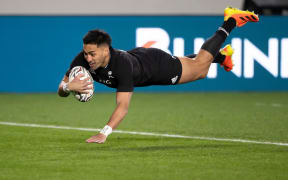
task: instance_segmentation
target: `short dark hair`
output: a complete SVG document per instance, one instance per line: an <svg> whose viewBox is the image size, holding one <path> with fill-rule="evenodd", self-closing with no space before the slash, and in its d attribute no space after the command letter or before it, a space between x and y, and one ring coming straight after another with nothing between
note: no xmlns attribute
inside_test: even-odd
<svg viewBox="0 0 288 180"><path fill-rule="evenodd" d="M103 30L95 29L96 30L92 30L88 31L88 32L83 38L83 43L86 44L95 44L99 46L99 45L106 44L110 46L111 46L111 40L112 42L111 38L108 33L104 32Z"/></svg>

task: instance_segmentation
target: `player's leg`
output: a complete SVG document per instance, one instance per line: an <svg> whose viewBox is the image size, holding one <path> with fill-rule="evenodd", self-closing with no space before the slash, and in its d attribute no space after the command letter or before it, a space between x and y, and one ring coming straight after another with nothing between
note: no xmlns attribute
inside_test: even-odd
<svg viewBox="0 0 288 180"><path fill-rule="evenodd" d="M209 52L205 50L201 49L193 61L191 58L183 57L179 57L179 59L182 65L182 74L180 79L178 83L179 84L185 83L193 81L200 79L205 78L208 72L209 67L213 60L213 55Z"/></svg>
<svg viewBox="0 0 288 180"><path fill-rule="evenodd" d="M221 65L221 67L225 67L224 68L227 72L232 70L234 65L233 63L232 56L234 52L234 51L230 44L229 44L219 51L219 52L214 58L212 62L213 63L217 63ZM190 58L194 60L195 60L195 56L196 58L197 54L191 54L189 55L184 56Z"/></svg>
<svg viewBox="0 0 288 180"><path fill-rule="evenodd" d="M217 55L223 43L226 39L231 31L237 26L239 27L243 26L246 22L256 22L259 20L257 15L251 12L247 11L242 11L237 9L231 8L226 8L224 14L224 22L222 26L216 31L214 35L207 40L205 42L201 48L194 61L191 61L191 59L186 57L179 58L182 65L182 74L181 78L178 83L185 83L197 80L206 77L210 66L214 59Z"/></svg>

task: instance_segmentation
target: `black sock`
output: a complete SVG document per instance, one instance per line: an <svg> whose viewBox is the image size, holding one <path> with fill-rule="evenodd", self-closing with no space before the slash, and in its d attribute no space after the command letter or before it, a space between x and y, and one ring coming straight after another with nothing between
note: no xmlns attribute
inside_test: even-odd
<svg viewBox="0 0 288 180"><path fill-rule="evenodd" d="M230 33L233 29L235 26L236 28L236 23L235 19L231 18L230 18L226 21L224 21L223 25L217 30L213 36L206 40L204 44L202 45L201 49L203 49L211 53L213 57L216 57L222 45Z"/></svg>
<svg viewBox="0 0 288 180"><path fill-rule="evenodd" d="M201 48L202 49L203 49L211 53L211 55L215 58L219 51L222 45L226 39L227 36L226 35L223 31L218 30L214 35L205 41Z"/></svg>
<svg viewBox="0 0 288 180"><path fill-rule="evenodd" d="M197 57L196 56L196 54L189 54L191 55L186 55L186 57L193 58Z"/></svg>
<svg viewBox="0 0 288 180"><path fill-rule="evenodd" d="M222 53L218 53L215 57L212 63L217 63L222 64L224 61L226 57L227 56L220 54Z"/></svg>
<svg viewBox="0 0 288 180"><path fill-rule="evenodd" d="M218 53L215 57L212 63L217 63L222 64L224 61L226 56L221 54L222 53ZM190 55L186 55L186 57L190 58L194 58L198 55L196 54L188 54Z"/></svg>
<svg viewBox="0 0 288 180"><path fill-rule="evenodd" d="M226 22L225 20L221 27L225 29L228 33L232 33L231 32L236 26L236 20L233 18L229 18Z"/></svg>

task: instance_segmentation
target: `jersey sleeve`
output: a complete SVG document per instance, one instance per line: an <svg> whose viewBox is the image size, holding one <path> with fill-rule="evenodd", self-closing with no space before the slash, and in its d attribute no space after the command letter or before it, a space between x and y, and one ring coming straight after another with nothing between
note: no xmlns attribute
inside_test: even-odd
<svg viewBox="0 0 288 180"><path fill-rule="evenodd" d="M86 68L87 70L89 69L89 65L87 61L85 60L83 51L81 51L73 60L71 64L70 65L69 69L68 69L65 74L68 78L71 70L72 69L77 66L81 66Z"/></svg>
<svg viewBox="0 0 288 180"><path fill-rule="evenodd" d="M117 65L118 67L117 77L118 83L117 88L117 92L132 92L134 88L133 73L133 66L131 61L131 57L127 56L122 56L122 58L118 59Z"/></svg>

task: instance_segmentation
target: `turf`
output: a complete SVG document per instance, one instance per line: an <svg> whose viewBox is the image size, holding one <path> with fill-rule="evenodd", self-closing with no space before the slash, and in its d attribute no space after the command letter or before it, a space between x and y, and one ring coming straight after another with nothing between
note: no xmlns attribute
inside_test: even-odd
<svg viewBox="0 0 288 180"><path fill-rule="evenodd" d="M155 137L150 136L119 134L113 133L105 144L86 144L84 140L96 133L83 131L37 128L0 125L0 179L125 179L288 179L288 146L282 146L232 142L225 142L189 139ZM281 93L157 93L134 93L128 115L118 129L132 131L138 131L210 137L278 142L288 143L288 93ZM0 94L0 121L10 122L44 124L77 127L102 128L105 124L115 105L115 94L96 94L93 100L87 103L77 102L73 97L61 98L54 94Z"/></svg>

